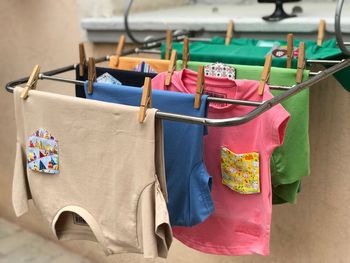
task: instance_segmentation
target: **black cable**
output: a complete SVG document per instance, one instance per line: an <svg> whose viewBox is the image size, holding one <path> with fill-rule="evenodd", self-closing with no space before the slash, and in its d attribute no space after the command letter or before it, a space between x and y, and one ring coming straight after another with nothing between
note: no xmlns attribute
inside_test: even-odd
<svg viewBox="0 0 350 263"><path fill-rule="evenodd" d="M335 17L335 32L337 43L340 49L344 55L349 56L350 56L350 53L348 49L347 49L342 36L341 25L341 14L343 6L344 0L337 0L336 10Z"/></svg>

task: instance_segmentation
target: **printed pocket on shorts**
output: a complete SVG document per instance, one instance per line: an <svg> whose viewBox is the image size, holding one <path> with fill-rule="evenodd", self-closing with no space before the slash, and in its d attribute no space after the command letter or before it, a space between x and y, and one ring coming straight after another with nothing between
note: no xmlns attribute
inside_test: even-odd
<svg viewBox="0 0 350 263"><path fill-rule="evenodd" d="M221 165L222 183L231 189L239 193L244 194L251 194L260 193L259 163L259 153L255 152L239 154L233 152L225 147L221 147Z"/></svg>
<svg viewBox="0 0 350 263"><path fill-rule="evenodd" d="M59 172L58 147L58 143L53 136L50 135L48 131L42 128L40 128L28 138L27 147L27 167L34 171L51 174L58 174Z"/></svg>

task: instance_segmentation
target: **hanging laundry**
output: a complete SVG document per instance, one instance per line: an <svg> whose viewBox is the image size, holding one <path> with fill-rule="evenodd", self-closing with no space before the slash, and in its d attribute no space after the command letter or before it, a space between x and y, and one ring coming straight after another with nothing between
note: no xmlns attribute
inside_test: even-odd
<svg viewBox="0 0 350 263"><path fill-rule="evenodd" d="M147 73L158 73L163 72L168 70L169 65L170 61L168 60L154 59L150 58L128 57L119 57L117 66L115 66L116 61L116 57L115 56L111 56L109 66L111 68L115 68L125 70L129 70Z"/></svg>
<svg viewBox="0 0 350 263"><path fill-rule="evenodd" d="M263 66L267 54L274 53L275 47L263 45L257 46L259 42L258 40L241 40L237 39L232 41L233 44L226 46L222 44L217 44L217 40L214 40L213 43L201 42L190 42L190 57L192 61L220 62L230 64L253 65L258 65ZM346 58L338 47L337 49L335 38L324 42L321 47L317 46L315 42L310 41L306 41L306 46L305 55L306 59L335 60L340 60ZM348 67L334 74L335 77L346 90L350 91L350 78L348 78L350 71L350 67ZM278 57L275 56L272 60L272 67L286 67L286 56ZM177 51L179 57L183 56L182 55L183 44L174 42L171 47ZM297 67L296 51L292 64L293 69ZM166 50L163 42L161 50L163 58ZM286 45L286 41L277 41L280 45ZM295 41L295 46L298 46L300 41ZM275 40L271 40L271 45L276 42Z"/></svg>
<svg viewBox="0 0 350 263"><path fill-rule="evenodd" d="M192 226L200 223L206 219L214 210L214 206L211 197L211 177L208 173L205 167L202 154L203 150L203 136L206 132L205 126L164 120L164 146L165 166L168 194L168 208L170 216L170 221L172 226ZM152 106L162 111L199 117L206 117L207 111L206 100L207 96L202 96L201 101L201 107L195 110L193 106L194 100L194 95L163 91L152 90ZM99 83L94 83L92 94L86 98L130 105L139 105L141 98L142 90L134 87L122 86ZM87 83L85 87L87 92Z"/></svg>
<svg viewBox="0 0 350 263"><path fill-rule="evenodd" d="M14 97L17 129L18 135L16 159L13 183L13 204L17 217L28 211L28 200L32 199L40 212L49 223L54 235L61 240L86 240L97 241L107 255L122 253L141 253L145 258L166 257L172 240L172 235L164 195L167 189L162 189L159 182L165 181L163 156L158 150L163 148L162 123L155 119L156 108L147 110L147 117L142 125L137 120L139 108L83 99L32 90L26 100L20 98L23 89L17 86L14 91ZM60 173L55 175L46 175L26 168L22 159L26 146L26 140L39 127L45 127L59 143ZM45 164L41 161L39 169L44 169ZM41 118L43 113L53 118Z"/></svg>
<svg viewBox="0 0 350 263"><path fill-rule="evenodd" d="M190 228L182 227L174 227L173 231L176 238L188 246L203 252L215 254L234 255L256 254L269 255L270 228L272 208L270 168L270 157L274 149L282 144L289 117L288 113L281 105L277 105L256 118L242 125L227 127L208 127L208 134L204 139L205 164L209 172L213 177L213 186L212 195L215 205L215 211L207 220L200 224ZM221 171L222 160L227 158L221 154L224 148L238 154L246 154L249 161L253 153L259 153L259 167L260 193L248 194L242 194L232 190L222 181L223 175ZM213 77L205 77L205 91L211 94L218 94L226 98L256 101L264 101L273 98L266 84L263 96L259 95L257 91L259 81L222 79ZM156 88L187 93L195 93L197 73L189 70L182 70L173 74L170 87L164 87L165 74L160 74L152 80L152 85ZM251 111L254 108L240 105L216 104L209 104L208 118L229 118L241 116ZM241 162L231 166L231 170L238 170L242 167L248 167L250 161L246 162L241 157Z"/></svg>
<svg viewBox="0 0 350 263"><path fill-rule="evenodd" d="M264 47L283 46L287 46L287 41L282 39L278 40L266 39L260 40L262 39L246 38L232 38L230 44L234 46L240 45L243 46L251 46ZM302 40L294 39L294 46L299 46L299 42L304 42L307 47L316 46L317 46L317 42L316 41L308 40ZM336 42L337 44L336 39L328 39L330 40L326 40L322 43L322 47L327 48L335 48L337 47ZM209 43L214 44L223 44L225 43L225 39L221 37L213 37Z"/></svg>
<svg viewBox="0 0 350 263"><path fill-rule="evenodd" d="M101 76L105 73L109 74L115 78L124 85L134 86L137 87L141 87L143 86L145 77L149 77L152 78L156 76L156 74L150 73L138 72L127 70L123 70L113 69L101 67L96 67L96 76L97 78ZM88 66L84 67L84 75L80 78L79 71L79 67L76 68L76 79L82 81L86 81L88 78ZM79 85L75 86L76 97L80 97L84 98L86 97L85 92L83 87Z"/></svg>
<svg viewBox="0 0 350 263"><path fill-rule="evenodd" d="M274 150L271 160L271 173L273 197L273 204L279 204L287 202L292 203L296 203L301 179L310 174L310 159L309 126L309 89L305 89L287 100L281 103L284 108L288 111L291 116L286 132L283 144ZM291 86L295 84L296 69L291 69L272 67L269 81L271 85ZM230 66L236 69L237 79L260 80L263 69L262 66L237 65L235 64ZM191 61L187 63L187 68L198 72L198 66L203 65L210 65L210 62L197 62ZM276 96L285 92L280 90L271 90L271 93ZM303 80L308 79L309 70L303 70ZM177 60L177 68L182 68L182 60Z"/></svg>

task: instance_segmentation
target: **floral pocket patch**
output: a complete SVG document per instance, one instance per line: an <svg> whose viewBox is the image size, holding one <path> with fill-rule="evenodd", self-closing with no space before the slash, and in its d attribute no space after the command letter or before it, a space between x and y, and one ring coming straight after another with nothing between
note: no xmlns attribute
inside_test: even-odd
<svg viewBox="0 0 350 263"><path fill-rule="evenodd" d="M231 189L239 193L244 194L249 194L260 193L259 165L259 153L256 152L240 154L236 154L225 147L221 147L221 163L222 183L227 186Z"/></svg>
<svg viewBox="0 0 350 263"><path fill-rule="evenodd" d="M44 173L55 174L59 174L58 149L58 144L54 137L49 134L48 131L42 128L40 128L29 137L27 147L27 167L31 170Z"/></svg>

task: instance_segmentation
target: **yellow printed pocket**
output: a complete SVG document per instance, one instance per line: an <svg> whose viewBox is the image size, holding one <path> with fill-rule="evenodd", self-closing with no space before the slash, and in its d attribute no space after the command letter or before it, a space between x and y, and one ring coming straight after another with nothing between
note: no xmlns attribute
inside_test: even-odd
<svg viewBox="0 0 350 263"><path fill-rule="evenodd" d="M259 153L256 152L240 154L237 154L225 147L221 147L221 165L222 183L231 189L239 193L244 194L249 194L260 193L259 165Z"/></svg>

